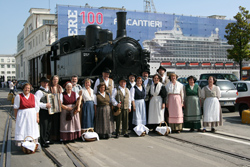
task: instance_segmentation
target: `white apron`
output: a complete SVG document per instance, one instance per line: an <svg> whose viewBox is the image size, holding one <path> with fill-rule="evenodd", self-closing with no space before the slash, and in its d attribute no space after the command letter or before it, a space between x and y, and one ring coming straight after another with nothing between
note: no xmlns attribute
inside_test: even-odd
<svg viewBox="0 0 250 167"><path fill-rule="evenodd" d="M162 85L163 84L159 82L156 87L156 89L155 90L155 86L153 83L151 86L150 94L154 96L150 99L149 107L148 124L158 124L163 121L164 121L164 109L162 109L162 97L160 96L158 96L160 92Z"/></svg>

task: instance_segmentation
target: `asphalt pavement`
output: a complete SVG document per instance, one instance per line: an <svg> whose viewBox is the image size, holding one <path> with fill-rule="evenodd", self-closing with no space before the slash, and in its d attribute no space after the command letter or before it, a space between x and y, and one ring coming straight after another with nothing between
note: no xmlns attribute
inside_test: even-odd
<svg viewBox="0 0 250 167"><path fill-rule="evenodd" d="M152 132L143 137L139 137L133 132L130 133L130 138L121 137L118 139L112 138L108 140L103 140L92 142L87 142L79 141L69 144L73 152L80 157L86 166L93 167L114 167L123 167L127 166L134 167L141 167L182 166L202 167L221 166L231 167L238 166L250 166L250 141L249 124L242 124L238 113L236 112L231 113L226 110L223 110L223 126L216 128L216 133L206 132L207 133L196 132L189 132L189 129L184 129L180 134L174 133L167 136L161 136L156 133ZM28 166L47 167L56 166L52 161L42 150L33 154L24 154L21 149L15 146L14 142L15 120L12 124L11 166L15 167ZM11 103L7 99L8 89L0 89L0 111L1 115L0 120L0 149L2 150L4 132L6 119L9 117L8 112L12 107ZM72 161L66 153L64 144L56 143L49 148L49 150L63 166L75 166ZM241 157L233 156L235 155L240 155Z"/></svg>

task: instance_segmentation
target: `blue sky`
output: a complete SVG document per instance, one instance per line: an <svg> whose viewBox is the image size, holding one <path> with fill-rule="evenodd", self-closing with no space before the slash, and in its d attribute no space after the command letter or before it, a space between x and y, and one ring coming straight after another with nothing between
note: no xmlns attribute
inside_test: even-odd
<svg viewBox="0 0 250 167"><path fill-rule="evenodd" d="M69 1L65 0L5 0L0 0L0 21L1 19L0 34L1 43L0 48L0 54L16 54L17 36L22 29L24 24L26 20L29 16L29 8L51 8L51 13L55 13L56 4L65 5L70 5L83 6L87 3L91 6L95 7L99 7L103 6L108 7L120 7L124 6L127 10L134 11L132 10L140 11L144 11L143 4L143 0L127 0L123 1L119 0L73 0ZM154 0L154 4L157 12L163 13L167 13L172 14L172 13L179 14L196 16L225 15L227 19L233 19L233 17L239 10L238 6L242 6L249 10L250 10L250 0L186 0Z"/></svg>

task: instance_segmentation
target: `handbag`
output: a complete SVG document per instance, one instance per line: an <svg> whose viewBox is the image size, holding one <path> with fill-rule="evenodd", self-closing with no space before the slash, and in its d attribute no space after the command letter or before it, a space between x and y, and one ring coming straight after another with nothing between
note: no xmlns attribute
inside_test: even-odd
<svg viewBox="0 0 250 167"><path fill-rule="evenodd" d="M66 121L68 121L72 120L72 115L70 111L67 111L66 116Z"/></svg>
<svg viewBox="0 0 250 167"><path fill-rule="evenodd" d="M24 140L21 145L21 147L22 151L26 154L30 154L35 153L39 146L39 143L36 143L34 139L30 136L26 136ZM26 140L28 137L32 139L32 142L26 141Z"/></svg>
<svg viewBox="0 0 250 167"><path fill-rule="evenodd" d="M164 121L162 121L158 127L157 125L156 131L157 131L159 135L165 136L169 134L170 132L171 134L171 128L166 125L168 124ZM164 123L165 123L166 126L161 126L163 122Z"/></svg>

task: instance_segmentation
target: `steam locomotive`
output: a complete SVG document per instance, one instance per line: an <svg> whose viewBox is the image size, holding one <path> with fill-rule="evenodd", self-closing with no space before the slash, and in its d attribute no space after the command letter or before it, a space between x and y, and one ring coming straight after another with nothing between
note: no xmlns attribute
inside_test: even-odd
<svg viewBox="0 0 250 167"><path fill-rule="evenodd" d="M111 31L107 29L103 29L97 25L90 25L86 27L86 35L68 36L58 40L52 44L50 52L40 60L43 66L40 75L49 77L52 75L59 75L61 83L70 79L71 76L75 74L79 76L79 80L82 80L87 77L90 78L95 79L101 75L103 68L107 67L112 70L110 76L116 81L122 76L127 76L131 72L140 75L145 70L149 70L149 67L148 63L150 58L150 54L147 50L143 49L137 40L127 36L126 29L126 12L117 12L117 36L113 41L113 35ZM37 79L42 76L30 76L31 84L36 85L37 83ZM31 83L33 79L35 83Z"/></svg>

